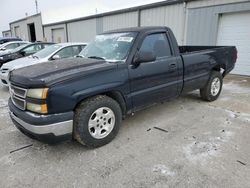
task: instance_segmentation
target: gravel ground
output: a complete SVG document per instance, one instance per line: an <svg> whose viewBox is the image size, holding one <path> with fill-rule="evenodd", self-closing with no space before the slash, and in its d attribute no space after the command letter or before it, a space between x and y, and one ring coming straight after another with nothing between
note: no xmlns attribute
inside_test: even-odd
<svg viewBox="0 0 250 188"><path fill-rule="evenodd" d="M217 101L210 103L201 101L198 92L194 92L172 101L152 107L137 113L123 121L123 125L118 135L114 141L104 147L90 150L75 142L67 142L52 146L44 144L26 137L15 128L8 115L7 97L9 90L0 85L0 187L42 187L85 187L106 187L110 188L129 187L193 187L250 187L250 84L250 78L230 75L226 78L221 96ZM13 151L25 146L30 146L18 151ZM156 129L157 127L164 130Z"/></svg>

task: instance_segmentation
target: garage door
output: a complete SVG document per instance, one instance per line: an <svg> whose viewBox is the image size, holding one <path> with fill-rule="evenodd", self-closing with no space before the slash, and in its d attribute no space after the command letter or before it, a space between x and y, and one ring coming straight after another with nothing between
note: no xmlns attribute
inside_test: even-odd
<svg viewBox="0 0 250 188"><path fill-rule="evenodd" d="M66 42L65 39L64 35L65 36L64 28L59 28L57 29L52 29L52 41L56 43L61 43Z"/></svg>
<svg viewBox="0 0 250 188"><path fill-rule="evenodd" d="M220 18L218 32L217 41L217 45L233 45L237 47L238 53L238 59L236 63L235 69L231 72L234 74L246 75L250 75L250 13L236 13L234 14L223 14Z"/></svg>

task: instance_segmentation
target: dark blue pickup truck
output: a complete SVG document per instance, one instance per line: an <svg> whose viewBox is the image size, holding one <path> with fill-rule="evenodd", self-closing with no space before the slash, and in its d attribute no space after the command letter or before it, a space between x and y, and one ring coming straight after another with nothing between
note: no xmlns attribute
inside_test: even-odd
<svg viewBox="0 0 250 188"><path fill-rule="evenodd" d="M123 118L127 115L156 103L178 97L183 93L199 89L202 100L213 101L217 99L222 89L223 77L233 69L237 58L237 49L233 46L179 46L171 30L166 27L142 27L140 28L131 28L112 31L97 35L95 41L89 44L80 54L77 58L64 59L20 69L11 73L10 80L11 84L10 89L11 97L9 101L10 116L17 128L30 137L49 143L73 138L82 144L92 147L98 147L109 143L117 134Z"/></svg>

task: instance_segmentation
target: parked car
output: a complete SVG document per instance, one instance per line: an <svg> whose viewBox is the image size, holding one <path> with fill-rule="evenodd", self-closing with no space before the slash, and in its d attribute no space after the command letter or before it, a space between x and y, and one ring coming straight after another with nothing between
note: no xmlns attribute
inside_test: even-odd
<svg viewBox="0 0 250 188"><path fill-rule="evenodd" d="M8 53L12 50L16 48L25 44L27 44L31 42L23 41L15 41L13 42L8 42L1 45L0 46L0 55L5 53L8 52Z"/></svg>
<svg viewBox="0 0 250 188"><path fill-rule="evenodd" d="M17 59L7 63L2 66L0 70L0 78L3 84L3 85L7 86L9 85L8 76L9 78L9 73L14 70L32 65L46 62L64 58L68 58L73 57L78 55L87 44L85 43L61 43L59 44L55 44L48 47L30 56Z"/></svg>
<svg viewBox="0 0 250 188"><path fill-rule="evenodd" d="M5 42L18 41L22 41L22 39L15 37L0 37L0 44L7 43Z"/></svg>
<svg viewBox="0 0 250 188"><path fill-rule="evenodd" d="M31 55L55 43L41 42L36 42L34 43L26 44L16 48L17 49L14 49L9 52L4 53L0 55L0 67L5 63L6 63L13 60L23 57Z"/></svg>
<svg viewBox="0 0 250 188"><path fill-rule="evenodd" d="M117 135L123 117L156 103L175 98L184 93L199 89L202 99L209 101L214 101L219 97L222 88L223 78L234 68L237 57L237 49L233 46L179 46L171 30L166 27L143 27L124 29L108 32L97 36L94 42L90 43L79 55L83 58L67 59L32 66L12 71L10 78L10 90L11 98L9 102L10 116L17 128L29 136L46 142L50 142L74 138L80 143L92 147L98 147L108 143Z"/></svg>

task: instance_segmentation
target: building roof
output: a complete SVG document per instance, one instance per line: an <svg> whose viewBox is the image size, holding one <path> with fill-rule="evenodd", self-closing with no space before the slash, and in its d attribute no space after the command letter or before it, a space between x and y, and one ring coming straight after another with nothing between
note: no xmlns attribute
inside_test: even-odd
<svg viewBox="0 0 250 188"><path fill-rule="evenodd" d="M119 10L110 11L110 12L103 13L87 16L82 17L73 19L71 19L63 21L46 24L42 25L45 26L50 26L62 24L66 24L67 23L80 21L89 19L93 18L97 18L105 16L113 15L118 14L129 12L138 11L146 9L154 8L159 7L166 5L171 5L176 4L193 1L197 1L195 0L167 0L159 2L144 5L127 8Z"/></svg>
<svg viewBox="0 0 250 188"><path fill-rule="evenodd" d="M164 26L145 26L141 27L131 27L119 29L108 31L103 33L107 33L122 32L145 32L153 30L165 30L168 28Z"/></svg>
<svg viewBox="0 0 250 188"><path fill-rule="evenodd" d="M35 15L28 16L24 18L17 20L14 21L9 23L10 25L15 23L20 22L33 17L40 16L41 16L41 13L37 13L39 14L33 14Z"/></svg>

